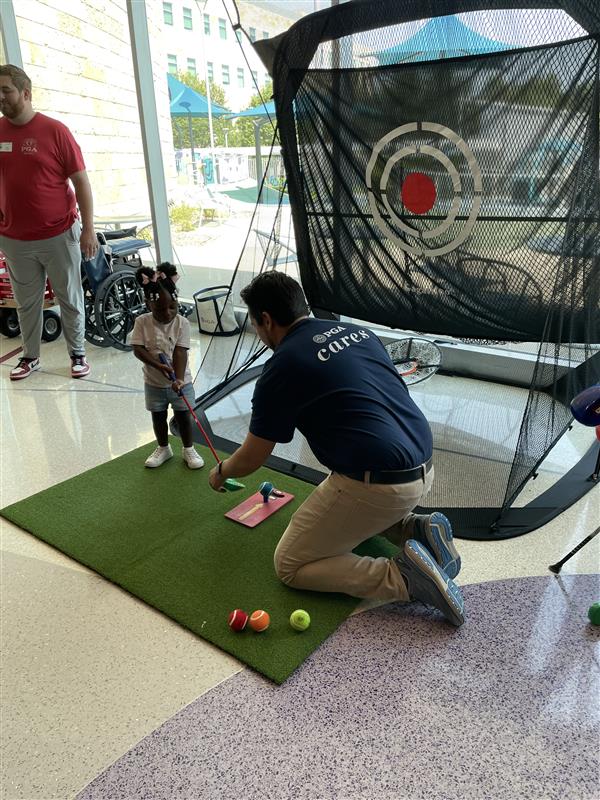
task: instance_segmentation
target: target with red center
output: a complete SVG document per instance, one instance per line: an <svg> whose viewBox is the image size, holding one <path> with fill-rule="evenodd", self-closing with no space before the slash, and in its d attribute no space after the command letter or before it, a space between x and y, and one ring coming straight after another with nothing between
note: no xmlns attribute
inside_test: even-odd
<svg viewBox="0 0 600 800"><path fill-rule="evenodd" d="M374 221L386 236L399 244L404 251L417 255L440 255L452 251L468 238L480 211L482 198L482 181L480 168L472 151L460 136L448 128L437 123L413 122L393 129L376 143L366 168L366 180L369 203ZM451 197L449 205L446 196L443 203L435 182L425 171L412 170L404 179L400 189L400 197L404 210L425 220L419 228L409 225L393 206L390 197L398 195L392 175L393 168L408 156L412 162L424 156L433 159L442 165L451 184ZM429 218L425 216L434 207L446 216L439 222L439 215L431 218L432 226L426 226ZM376 165L380 171L378 185L373 186ZM445 149L430 144L438 136ZM390 145L395 144L399 139L396 151L383 160L390 151ZM450 239L449 231L455 224L458 229ZM467 178L465 187L461 178L461 171ZM420 137L424 138L422 144L414 141ZM459 217L460 208L468 210Z"/></svg>
<svg viewBox="0 0 600 800"><path fill-rule="evenodd" d="M411 212L419 215L424 214L430 210L435 203L436 197L436 189L433 180L423 173L417 172L413 172L406 177L402 185L401 192L401 197L403 205Z"/></svg>

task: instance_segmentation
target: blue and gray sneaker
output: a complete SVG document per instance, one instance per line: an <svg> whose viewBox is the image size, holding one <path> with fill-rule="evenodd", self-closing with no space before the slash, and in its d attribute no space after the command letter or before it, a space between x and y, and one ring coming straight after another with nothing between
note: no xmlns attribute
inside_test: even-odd
<svg viewBox="0 0 600 800"><path fill-rule="evenodd" d="M453 579L458 575L461 567L461 559L454 545L452 527L450 522L445 515L440 512L435 512L431 515L416 517L414 538L421 542L434 556L438 564L447 575Z"/></svg>
<svg viewBox="0 0 600 800"><path fill-rule="evenodd" d="M415 539L409 539L405 544L403 553L395 557L395 561L406 582L410 598L435 607L443 613L447 620L457 627L464 623L464 601L459 588L437 564L427 549Z"/></svg>

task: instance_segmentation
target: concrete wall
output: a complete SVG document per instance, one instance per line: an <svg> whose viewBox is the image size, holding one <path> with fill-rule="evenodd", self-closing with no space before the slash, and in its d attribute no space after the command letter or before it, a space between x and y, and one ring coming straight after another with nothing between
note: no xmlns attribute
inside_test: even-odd
<svg viewBox="0 0 600 800"><path fill-rule="evenodd" d="M93 188L96 217L104 217L150 213L125 0L30 0L19 0L14 4L24 68L33 81L33 102L36 109L60 120L69 126L82 149ZM175 166L165 69L166 57L162 42L162 2L146 0L152 50L153 70L164 164L168 185L175 184Z"/></svg>

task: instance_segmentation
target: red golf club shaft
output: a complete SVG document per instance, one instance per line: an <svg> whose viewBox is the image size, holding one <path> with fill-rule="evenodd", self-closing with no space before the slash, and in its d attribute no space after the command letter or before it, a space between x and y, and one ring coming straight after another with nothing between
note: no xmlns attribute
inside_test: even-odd
<svg viewBox="0 0 600 800"><path fill-rule="evenodd" d="M219 457L197 416L193 410L189 402L181 390L179 394L182 398L187 406L200 431L206 440L207 444L218 464L221 463ZM171 367L165 355L161 353L159 356L160 361L167 366ZM171 369L170 377L173 382L177 379L173 370Z"/></svg>

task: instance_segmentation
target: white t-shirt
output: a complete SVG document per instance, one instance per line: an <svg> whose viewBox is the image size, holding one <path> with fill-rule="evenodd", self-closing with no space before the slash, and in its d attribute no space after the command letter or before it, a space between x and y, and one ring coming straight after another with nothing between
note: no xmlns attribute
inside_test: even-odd
<svg viewBox="0 0 600 800"><path fill-rule="evenodd" d="M172 364L174 350L176 346L189 350L190 344L190 326L188 320L178 313L169 324L163 324L156 321L151 313L145 313L136 318L130 341L131 345L142 345L157 359L162 351ZM143 368L144 380L149 385L161 388L170 386L172 382L159 370L149 365L144 363ZM193 378L187 362L184 378L184 383L191 383Z"/></svg>

